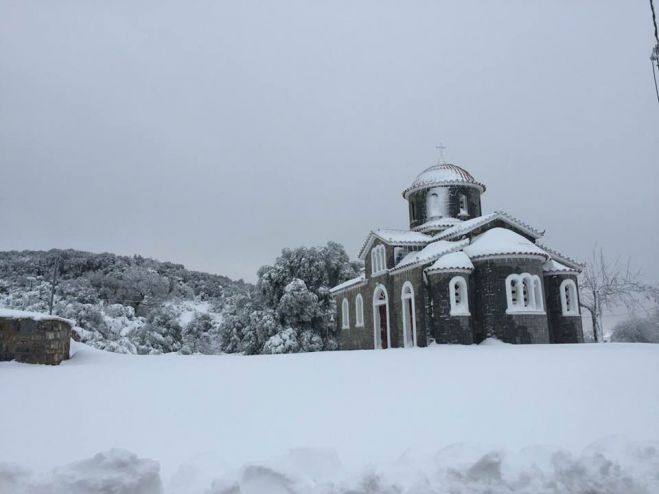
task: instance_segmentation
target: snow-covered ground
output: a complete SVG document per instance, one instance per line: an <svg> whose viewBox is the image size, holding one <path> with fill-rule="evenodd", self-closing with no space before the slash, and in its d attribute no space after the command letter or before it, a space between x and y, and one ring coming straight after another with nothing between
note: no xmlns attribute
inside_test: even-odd
<svg viewBox="0 0 659 494"><path fill-rule="evenodd" d="M95 494L208 493L213 494L346 493L632 493L659 493L659 345L628 344L511 346L502 344L269 356L137 356L106 353L78 344L72 359L58 367L0 362L0 494Z"/></svg>

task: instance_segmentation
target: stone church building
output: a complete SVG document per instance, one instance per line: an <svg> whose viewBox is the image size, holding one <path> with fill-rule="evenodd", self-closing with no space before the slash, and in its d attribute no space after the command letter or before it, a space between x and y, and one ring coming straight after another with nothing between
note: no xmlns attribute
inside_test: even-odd
<svg viewBox="0 0 659 494"><path fill-rule="evenodd" d="M368 235L358 256L365 262L365 270L360 276L333 288L331 292L337 305L336 321L341 349L363 349L424 346L431 342L462 344L478 343L491 336L510 343L583 343L577 276L582 268L580 264L540 243L543 232L504 212L481 213L481 196L487 188L461 167L443 162L424 170L402 194L408 203L410 230L376 229Z"/></svg>

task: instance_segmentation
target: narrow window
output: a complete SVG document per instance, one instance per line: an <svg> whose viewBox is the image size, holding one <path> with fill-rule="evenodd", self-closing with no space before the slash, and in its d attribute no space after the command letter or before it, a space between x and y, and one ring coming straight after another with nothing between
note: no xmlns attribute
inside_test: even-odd
<svg viewBox="0 0 659 494"><path fill-rule="evenodd" d="M523 305L526 309L527 308L531 307L530 292L530 280L529 278L525 276L522 281L522 293Z"/></svg>
<svg viewBox="0 0 659 494"><path fill-rule="evenodd" d="M450 315L469 315L467 287L465 279L460 276L455 276L449 283L450 311Z"/></svg>
<svg viewBox="0 0 659 494"><path fill-rule="evenodd" d="M520 274L511 274L506 279L506 290L508 306L507 313L528 312L544 312L544 303L542 289L542 283L539 276L526 273Z"/></svg>
<svg viewBox="0 0 659 494"><path fill-rule="evenodd" d="M560 291L562 311L563 316L578 316L579 312L578 299L576 283L570 279L565 279L560 286Z"/></svg>
<svg viewBox="0 0 659 494"><path fill-rule="evenodd" d="M538 275L533 276L533 283L534 305L536 310L540 311L544 310L544 303L542 291L542 283Z"/></svg>
<svg viewBox="0 0 659 494"><path fill-rule="evenodd" d="M355 327L363 327L364 325L363 301L362 295L358 293L355 300Z"/></svg>
<svg viewBox="0 0 659 494"><path fill-rule="evenodd" d="M467 196L464 194L460 194L459 198L460 202L460 215L468 215L468 203Z"/></svg>
<svg viewBox="0 0 659 494"><path fill-rule="evenodd" d="M518 305L518 281L516 278L512 278L509 282L509 289L512 308L515 307Z"/></svg>
<svg viewBox="0 0 659 494"><path fill-rule="evenodd" d="M347 299L348 298L344 298L342 304L342 329L348 329L349 327L349 303Z"/></svg>

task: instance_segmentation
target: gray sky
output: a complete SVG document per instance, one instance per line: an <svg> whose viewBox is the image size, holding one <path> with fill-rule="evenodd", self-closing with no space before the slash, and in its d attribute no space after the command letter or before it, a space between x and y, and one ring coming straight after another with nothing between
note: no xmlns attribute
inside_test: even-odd
<svg viewBox="0 0 659 494"><path fill-rule="evenodd" d="M580 259L587 256L596 242L613 255L630 256L649 280L659 281L657 250L659 242L659 105L655 100L649 54L652 42L648 1L508 1L504 2L386 1L100 1L0 0L0 249L47 249L55 247L144 255L183 263L189 267L253 281L257 267L273 261L283 246L320 245L331 239L341 242L354 257L371 227L406 227L407 207L400 193L422 169L435 163L438 142L447 144L447 159L463 166L489 187L482 200L485 211L502 209L547 231L546 244Z"/></svg>

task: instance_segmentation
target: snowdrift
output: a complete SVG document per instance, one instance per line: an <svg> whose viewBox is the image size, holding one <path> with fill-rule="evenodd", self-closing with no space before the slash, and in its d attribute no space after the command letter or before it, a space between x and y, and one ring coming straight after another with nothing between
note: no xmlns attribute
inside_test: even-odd
<svg viewBox="0 0 659 494"><path fill-rule="evenodd" d="M477 346L435 346L430 348L267 356L139 356L112 354L77 345L73 358L57 368L0 362L0 493L216 494L339 493L640 493L659 493L659 345L635 344L527 346L492 344Z"/></svg>

